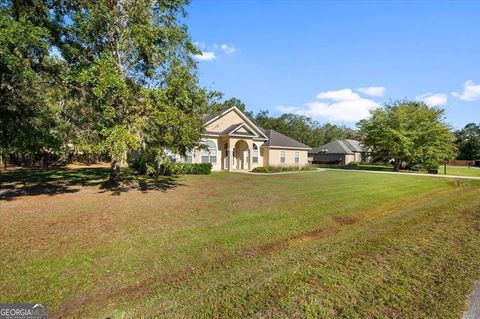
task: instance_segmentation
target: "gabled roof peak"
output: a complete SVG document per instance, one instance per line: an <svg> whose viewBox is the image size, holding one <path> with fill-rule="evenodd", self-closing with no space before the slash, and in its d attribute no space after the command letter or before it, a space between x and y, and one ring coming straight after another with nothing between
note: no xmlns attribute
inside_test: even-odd
<svg viewBox="0 0 480 319"><path fill-rule="evenodd" d="M244 121L251 128L259 133L260 137L267 139L268 139L268 137L264 135L263 131L258 128L242 111L235 106L232 106L232 107L224 109L224 110L212 113L206 114L204 116L204 124L205 126L211 123L220 118L224 115L232 111L235 111Z"/></svg>

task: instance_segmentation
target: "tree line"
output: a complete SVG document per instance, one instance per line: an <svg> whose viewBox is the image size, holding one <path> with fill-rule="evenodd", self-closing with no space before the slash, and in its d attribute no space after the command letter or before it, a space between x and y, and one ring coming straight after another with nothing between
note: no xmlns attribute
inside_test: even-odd
<svg viewBox="0 0 480 319"><path fill-rule="evenodd" d="M338 125L327 123L321 123L307 116L288 113L277 116L271 116L267 110L261 110L257 113L248 110L246 105L239 98L231 98L219 103L218 98L223 96L216 92L217 98L210 102L209 107L210 111L214 112L219 111L235 106L240 110L253 122L258 126L264 129L272 129L294 139L311 147L316 147L337 139L359 139L358 130L342 125Z"/></svg>
<svg viewBox="0 0 480 319"><path fill-rule="evenodd" d="M316 147L338 139L353 139L360 140L370 151L373 161L392 164L395 170L405 167L413 169L423 169L436 168L440 163L453 159L471 160L480 159L480 126L473 123L468 124L462 129L455 131L445 122L444 110L437 107L431 107L422 102L405 100L388 103L372 111L370 118L357 123L355 128L327 123L322 124L307 116L294 114L284 114L277 117L270 116L268 111L260 111L256 114L248 110L245 104L237 98L231 98L221 102L216 101L210 104L210 110L217 111L235 106L243 112L257 125L266 129L273 129L281 133L312 147Z"/></svg>
<svg viewBox="0 0 480 319"><path fill-rule="evenodd" d="M480 160L480 124L469 123L462 129L458 130L454 132L455 136L455 142L458 148L458 154L457 159L462 160Z"/></svg>

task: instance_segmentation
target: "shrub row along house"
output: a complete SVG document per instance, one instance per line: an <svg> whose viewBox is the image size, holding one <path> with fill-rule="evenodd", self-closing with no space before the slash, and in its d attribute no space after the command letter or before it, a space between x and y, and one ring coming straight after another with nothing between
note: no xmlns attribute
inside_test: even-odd
<svg viewBox="0 0 480 319"><path fill-rule="evenodd" d="M250 170L262 166L303 166L308 163L307 158L310 147L273 130L266 130L257 126L236 107L232 107L222 111L204 115L205 130L200 143L205 146L201 149L192 151L185 157L176 156L177 161L192 163L212 163L212 170L224 170L228 171L243 170Z"/></svg>
<svg viewBox="0 0 480 319"><path fill-rule="evenodd" d="M335 140L310 150L308 151L309 160L313 163L335 164L346 165L352 162L364 162L369 160L367 153L367 150L359 141L346 139L348 140Z"/></svg>

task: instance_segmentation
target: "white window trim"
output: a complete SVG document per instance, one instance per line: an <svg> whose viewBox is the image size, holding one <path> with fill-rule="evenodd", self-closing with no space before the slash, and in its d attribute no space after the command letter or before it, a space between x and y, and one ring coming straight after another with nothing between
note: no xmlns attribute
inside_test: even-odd
<svg viewBox="0 0 480 319"><path fill-rule="evenodd" d="M280 151L280 164L285 164L286 162L286 151ZM282 160L283 158L283 162Z"/></svg>
<svg viewBox="0 0 480 319"><path fill-rule="evenodd" d="M212 140L203 140L199 143L201 144L209 146L209 148L207 149L202 148L200 152L200 162L203 163L209 163L216 164L218 160L218 147L216 142ZM204 161L204 157L208 157L206 161ZM214 161L211 159L214 158ZM208 145L211 144L213 145Z"/></svg>
<svg viewBox="0 0 480 319"><path fill-rule="evenodd" d="M254 143L252 147L252 163L254 164L258 164L259 162L259 150L258 146ZM256 155L255 157L255 153L256 151ZM256 162L255 160L256 158Z"/></svg>
<svg viewBox="0 0 480 319"><path fill-rule="evenodd" d="M186 163L194 163L194 152L192 151L187 151L184 157L183 158L183 162ZM189 162L188 159L190 156L191 160Z"/></svg>

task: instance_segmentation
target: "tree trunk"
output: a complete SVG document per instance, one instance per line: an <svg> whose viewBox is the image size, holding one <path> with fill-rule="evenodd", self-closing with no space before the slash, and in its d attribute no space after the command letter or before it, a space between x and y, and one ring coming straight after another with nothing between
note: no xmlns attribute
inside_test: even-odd
<svg viewBox="0 0 480 319"><path fill-rule="evenodd" d="M395 172L399 172L400 170L401 161L397 159L395 159L394 162L394 170Z"/></svg>
<svg viewBox="0 0 480 319"><path fill-rule="evenodd" d="M118 185L120 181L120 165L118 161L114 159L115 160L112 160L110 168L110 173L109 182L113 184L114 185Z"/></svg>
<svg viewBox="0 0 480 319"><path fill-rule="evenodd" d="M50 156L49 152L45 152L44 155L43 164L45 168L48 168L49 166L49 156Z"/></svg>

